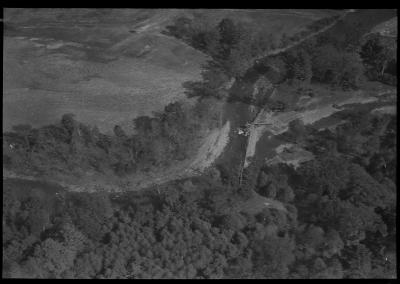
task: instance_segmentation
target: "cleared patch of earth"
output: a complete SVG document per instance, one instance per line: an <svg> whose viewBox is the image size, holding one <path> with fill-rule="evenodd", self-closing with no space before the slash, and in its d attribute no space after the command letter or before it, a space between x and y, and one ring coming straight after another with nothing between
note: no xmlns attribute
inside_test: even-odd
<svg viewBox="0 0 400 284"><path fill-rule="evenodd" d="M265 197L258 194L255 194L254 196L247 200L239 204L238 207L237 211L239 211L254 215L258 213L259 213L266 208L274 209L286 213L288 213L287 209L283 203L277 200L270 198Z"/></svg>
<svg viewBox="0 0 400 284"><path fill-rule="evenodd" d="M229 142L230 125L230 121L227 121L223 127L219 129L214 129L206 138L203 144L200 148L195 159L191 164L189 170L202 171L211 166L212 164L219 156L223 151L225 147Z"/></svg>
<svg viewBox="0 0 400 284"><path fill-rule="evenodd" d="M385 107L376 108L371 111L373 113L386 114L390 114L394 115L397 114L397 107L395 106L383 106Z"/></svg>
<svg viewBox="0 0 400 284"><path fill-rule="evenodd" d="M266 159L266 165L270 166L276 164L283 163L288 165L292 165L296 169L302 163L313 159L314 155L310 152L302 149L299 145L288 143L277 146L279 147L275 148L276 156L270 159Z"/></svg>
<svg viewBox="0 0 400 284"><path fill-rule="evenodd" d="M321 98L318 103L312 109L301 111L291 111L283 113L274 113L266 109L260 111L249 130L250 130L246 152L244 167L245 169L250 164L251 158L256 154L256 146L258 142L264 134L269 133L269 137L275 136L287 132L289 123L297 119L302 120L305 125L313 124L321 119L329 117L336 112L341 111L344 106L356 104L364 104L378 101L379 97L382 93L373 95L369 92L358 91L351 93L343 93L342 96Z"/></svg>

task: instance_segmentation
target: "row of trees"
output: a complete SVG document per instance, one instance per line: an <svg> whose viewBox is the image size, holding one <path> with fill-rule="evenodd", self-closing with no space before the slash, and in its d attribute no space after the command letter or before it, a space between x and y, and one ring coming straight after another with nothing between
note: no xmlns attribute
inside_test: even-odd
<svg viewBox="0 0 400 284"><path fill-rule="evenodd" d="M293 85L309 84L311 80L333 86L347 89L359 87L362 84L365 74L368 79L381 81L388 84L395 85L397 71L396 67L397 57L396 53L397 47L397 43L396 39L381 36L378 34L364 35L367 31L361 28L357 24L349 25L345 21L341 21L338 28L319 35L306 41L298 46L290 49L282 55L264 60L262 64L266 66L267 76L278 83L282 82L282 78L286 79ZM274 74L273 69L280 73L278 77Z"/></svg>
<svg viewBox="0 0 400 284"><path fill-rule="evenodd" d="M333 87L337 87L346 89L359 87L363 78L364 68L360 56L355 51L347 51L339 49L332 43L325 43L321 46L314 40L309 40L304 44L289 50L281 55L271 59L267 59L263 62L267 67L267 75L274 80L274 76L278 78L278 83L286 79L288 83L295 86L307 86L313 81L329 85ZM272 76L274 68L279 75ZM277 68L275 62L279 63Z"/></svg>
<svg viewBox="0 0 400 284"><path fill-rule="evenodd" d="M182 104L178 102L167 105L162 113L156 113L154 117L142 116L135 119L136 134L130 135L126 134L120 126L115 126L113 135L102 134L96 127L90 127L76 121L72 114L67 114L62 117L60 123L33 129L28 125L21 125L14 127L12 132L4 132L3 149L4 153L3 158L4 166L23 173L51 175L61 173L68 175L78 175L83 172L90 170L100 173L120 176L155 167L163 167L172 162L190 157L194 144L206 129L216 127L219 122L218 108L211 98L200 102L192 108L185 109Z"/></svg>

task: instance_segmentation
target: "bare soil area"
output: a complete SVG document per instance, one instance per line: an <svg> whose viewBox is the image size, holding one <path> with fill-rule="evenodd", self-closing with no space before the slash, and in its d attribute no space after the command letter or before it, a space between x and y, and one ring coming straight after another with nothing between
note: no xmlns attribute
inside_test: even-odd
<svg viewBox="0 0 400 284"><path fill-rule="evenodd" d="M282 113L274 113L266 109L261 110L254 121L255 124L250 128L250 134L248 140L248 145L246 151L246 156L244 165L245 169L249 164L251 159L256 153L256 147L258 142L265 133L265 135L276 136L288 130L288 124L292 121L297 119L302 120L305 125L313 124L322 119L330 117L333 114L341 110L344 106L358 104L364 104L378 101L380 95L385 94L382 92L375 93L370 91L362 91L360 90L355 92L344 92L335 94L330 96L322 97L315 101L310 109L306 109L302 111L290 111Z"/></svg>

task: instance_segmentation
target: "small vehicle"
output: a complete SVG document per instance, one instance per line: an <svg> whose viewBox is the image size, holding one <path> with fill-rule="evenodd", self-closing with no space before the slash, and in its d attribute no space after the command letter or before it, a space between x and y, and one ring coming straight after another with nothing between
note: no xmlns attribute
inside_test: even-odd
<svg viewBox="0 0 400 284"><path fill-rule="evenodd" d="M241 128L239 128L237 132L239 135L245 135L245 131Z"/></svg>
<svg viewBox="0 0 400 284"><path fill-rule="evenodd" d="M337 109L341 109L341 107L336 104L333 104L332 107Z"/></svg>
<svg viewBox="0 0 400 284"><path fill-rule="evenodd" d="M238 127L237 131L238 135L249 136L250 134L250 127L253 125L249 123L246 123L246 125L239 127Z"/></svg>
<svg viewBox="0 0 400 284"><path fill-rule="evenodd" d="M249 134L250 134L248 130L246 129L239 128L237 132L239 136L240 135L245 136L249 136Z"/></svg>

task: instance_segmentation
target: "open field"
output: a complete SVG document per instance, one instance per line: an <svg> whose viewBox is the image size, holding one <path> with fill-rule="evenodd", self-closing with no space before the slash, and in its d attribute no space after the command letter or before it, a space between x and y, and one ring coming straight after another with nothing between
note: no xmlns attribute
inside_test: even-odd
<svg viewBox="0 0 400 284"><path fill-rule="evenodd" d="M257 23L257 27L274 34L277 41L284 32L288 35L298 32L312 21L337 13L329 10L259 10L153 9L6 9L4 14L5 32L4 36L3 63L3 127L6 131L14 124L29 123L35 126L52 123L60 119L62 114L72 112L77 115L77 119L85 123L98 125L101 130L108 131L116 124L121 124L128 132L132 126L131 120L139 115L147 115L160 110L171 101L185 99L182 82L200 79L201 65L208 59L205 55L174 38L163 35L161 31L177 16L199 17L207 19L211 24L215 24L224 17L231 17L241 21Z"/></svg>
<svg viewBox="0 0 400 284"><path fill-rule="evenodd" d="M29 58L25 58L24 51L8 56L8 51L17 49L26 44L23 40L5 39L5 68L3 93L4 113L4 127L7 128L13 124L29 121L36 125L51 123L59 119L63 113L72 112L76 114L79 120L92 124L98 124L103 131L109 129L117 123L129 121L138 115L150 114L161 109L172 100L179 99L184 96L181 84L185 81L199 78L199 65L192 62L191 66L183 68L176 67L172 69L147 62L141 59L131 58L120 58L107 63L89 61L68 54L44 51L44 54L39 50Z"/></svg>
<svg viewBox="0 0 400 284"><path fill-rule="evenodd" d="M398 19L399 18L395 17L378 25L374 27L371 31L373 33L378 33L382 35L382 36L397 37L397 31Z"/></svg>
<svg viewBox="0 0 400 284"><path fill-rule="evenodd" d="M55 45L54 41L38 46L38 42L25 38L6 37L4 49L4 68L5 72L3 78L4 128L8 129L12 125L29 121L34 125L52 123L60 118L63 113L72 112L76 114L78 119L90 124L97 124L103 132L110 129L116 124L123 124L126 128L132 119L139 115L151 114L152 111L158 111L171 101L183 98L184 94L181 84L186 81L200 79L200 65L205 59L204 55L178 41L173 42L169 39L158 44L171 48L166 51L156 51L148 57L121 56L107 62L103 60L88 59L85 52L74 46L59 43L60 47L48 49Z"/></svg>

